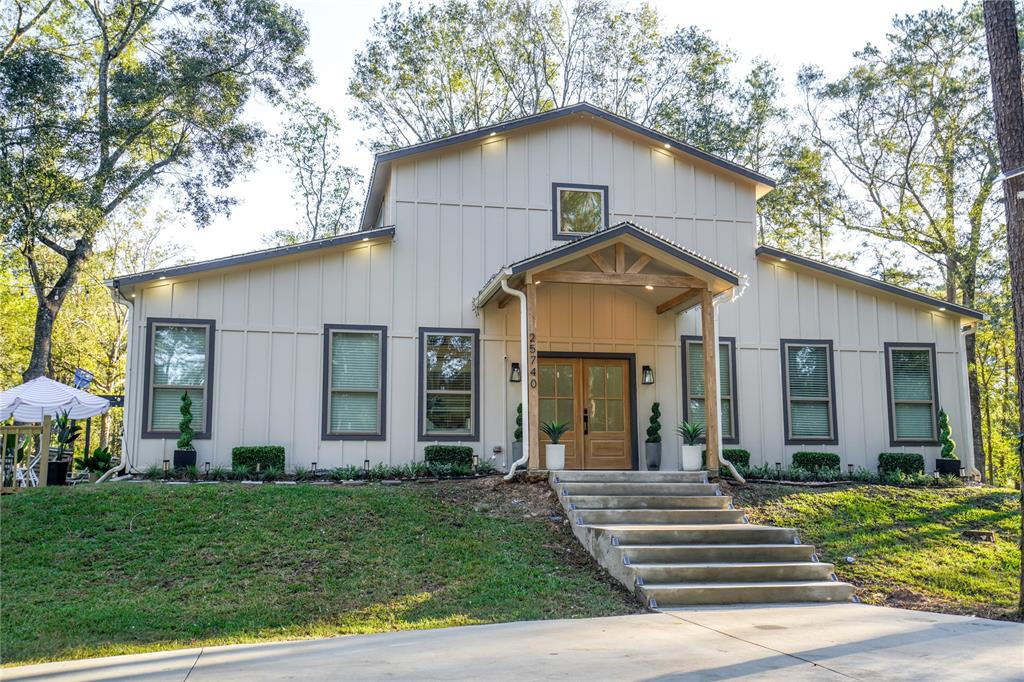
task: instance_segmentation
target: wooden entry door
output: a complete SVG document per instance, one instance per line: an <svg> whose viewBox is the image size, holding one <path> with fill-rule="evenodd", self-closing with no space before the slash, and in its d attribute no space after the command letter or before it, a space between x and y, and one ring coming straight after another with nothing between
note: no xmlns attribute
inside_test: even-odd
<svg viewBox="0 0 1024 682"><path fill-rule="evenodd" d="M622 359L586 358L539 358L539 415L541 423L556 420L570 422L570 428L560 440L566 447L566 469L632 469L631 412L629 384L630 377L628 360ZM546 467L543 455L543 445L549 440L541 433L540 440L542 445L541 466Z"/></svg>

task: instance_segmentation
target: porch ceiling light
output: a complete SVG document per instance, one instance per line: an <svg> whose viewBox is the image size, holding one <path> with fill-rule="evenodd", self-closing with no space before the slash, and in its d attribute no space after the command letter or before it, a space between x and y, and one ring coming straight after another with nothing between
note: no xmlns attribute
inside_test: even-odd
<svg viewBox="0 0 1024 682"><path fill-rule="evenodd" d="M780 257L780 262L785 262L788 260L784 257Z"/></svg>
<svg viewBox="0 0 1024 682"><path fill-rule="evenodd" d="M651 285L645 285L645 289L649 291L653 291L654 289L655 288Z"/></svg>
<svg viewBox="0 0 1024 682"><path fill-rule="evenodd" d="M652 367L648 365L642 365L642 385L650 385L654 384L654 373Z"/></svg>
<svg viewBox="0 0 1024 682"><path fill-rule="evenodd" d="M509 379L510 383L521 383L521 368L520 363L516 362L511 362L511 369Z"/></svg>

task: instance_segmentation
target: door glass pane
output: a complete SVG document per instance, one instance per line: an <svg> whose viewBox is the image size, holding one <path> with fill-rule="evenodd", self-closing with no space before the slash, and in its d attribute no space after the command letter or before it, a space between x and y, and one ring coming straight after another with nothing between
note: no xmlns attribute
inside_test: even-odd
<svg viewBox="0 0 1024 682"><path fill-rule="evenodd" d="M557 400L557 420L570 424L569 430L574 430L572 426L574 419L573 408L574 410L574 400L570 398L561 398Z"/></svg>
<svg viewBox="0 0 1024 682"><path fill-rule="evenodd" d="M607 424L605 406L605 401L601 399L591 400L591 411L589 429L591 431L602 432L607 430Z"/></svg>
<svg viewBox="0 0 1024 682"><path fill-rule="evenodd" d="M555 395L555 380L556 368L551 365L542 364L539 368L539 383L538 387L540 396L551 396Z"/></svg>
<svg viewBox="0 0 1024 682"><path fill-rule="evenodd" d="M623 394L623 374L621 366L616 365L606 367L606 395L610 397L621 397Z"/></svg>
<svg viewBox="0 0 1024 682"><path fill-rule="evenodd" d="M824 401L818 402L808 402L792 401L791 406L791 421L790 426L792 438L806 438L817 437L826 438L830 437L830 424L829 403Z"/></svg>
<svg viewBox="0 0 1024 682"><path fill-rule="evenodd" d="M606 430L610 432L621 432L625 430L624 423L624 401L617 399L611 399L606 401Z"/></svg>
<svg viewBox="0 0 1024 682"><path fill-rule="evenodd" d="M573 396L573 366L570 364L557 365L557 396Z"/></svg>
<svg viewBox="0 0 1024 682"><path fill-rule="evenodd" d="M605 368L597 366L588 366L588 397L603 397L606 395L605 382Z"/></svg>
<svg viewBox="0 0 1024 682"><path fill-rule="evenodd" d="M541 398L539 402L539 419L541 423L547 423L556 419L556 400L551 398Z"/></svg>

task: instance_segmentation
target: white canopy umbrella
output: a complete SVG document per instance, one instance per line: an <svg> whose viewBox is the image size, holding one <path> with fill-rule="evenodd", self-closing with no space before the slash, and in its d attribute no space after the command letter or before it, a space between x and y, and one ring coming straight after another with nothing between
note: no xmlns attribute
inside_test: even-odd
<svg viewBox="0 0 1024 682"><path fill-rule="evenodd" d="M45 377L40 377L0 393L0 420L9 418L13 415L16 420L23 422L41 422L44 416L55 416L66 412L71 419L84 419L102 414L109 410L111 403L106 399L72 387Z"/></svg>

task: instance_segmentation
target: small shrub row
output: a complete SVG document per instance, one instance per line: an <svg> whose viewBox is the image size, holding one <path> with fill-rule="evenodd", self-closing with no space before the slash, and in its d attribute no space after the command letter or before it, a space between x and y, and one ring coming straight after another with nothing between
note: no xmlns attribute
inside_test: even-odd
<svg viewBox="0 0 1024 682"><path fill-rule="evenodd" d="M800 451L794 453L792 459L792 466L798 468L813 471L819 471L829 469L839 469L841 462L839 454L830 452Z"/></svg>
<svg viewBox="0 0 1024 682"><path fill-rule="evenodd" d="M741 472L749 479L776 480L795 482L833 482L846 481L898 486L933 487L956 487L964 485L963 481L957 476L936 477L919 472L909 473L901 471L890 471L874 472L864 468L857 468L851 473L842 472L839 468L830 468L813 471L797 467L791 467L779 469L766 463Z"/></svg>
<svg viewBox="0 0 1024 682"><path fill-rule="evenodd" d="M381 463L366 471L360 467L352 466L338 467L319 474L333 481L360 480L374 481L425 478L447 478L494 474L498 470L489 462L483 461L474 469L473 465L453 464L430 464L419 462L401 466L394 466ZM246 464L237 464L229 468L219 467L211 468L208 475L201 473L197 467L191 466L165 473L161 466L155 464L144 471L143 476L151 480L171 479L194 481L204 479L219 481L234 481L257 480L268 482L283 480L294 480L298 482L313 480L316 476L309 468L297 467L290 476L284 469L272 466L264 468L257 472L255 468Z"/></svg>
<svg viewBox="0 0 1024 682"><path fill-rule="evenodd" d="M285 470L285 450L283 446L261 445L257 446L239 446L232 449L232 465L237 466L241 465L263 469L275 468L281 471Z"/></svg>
<svg viewBox="0 0 1024 682"><path fill-rule="evenodd" d="M466 446L442 445L429 445L424 450L424 459L427 464L440 464L466 466L471 467L473 459L473 451L472 447Z"/></svg>
<svg viewBox="0 0 1024 682"><path fill-rule="evenodd" d="M880 473L901 472L908 475L915 475L924 472L925 465L923 455L916 453L888 452L879 453L878 460L878 468Z"/></svg>
<svg viewBox="0 0 1024 682"><path fill-rule="evenodd" d="M748 450L737 448L723 448L722 452L724 457L734 465L740 471L749 467L751 455ZM702 467L706 467L706 450L702 450Z"/></svg>

